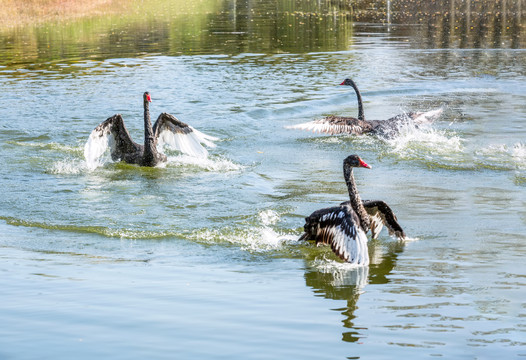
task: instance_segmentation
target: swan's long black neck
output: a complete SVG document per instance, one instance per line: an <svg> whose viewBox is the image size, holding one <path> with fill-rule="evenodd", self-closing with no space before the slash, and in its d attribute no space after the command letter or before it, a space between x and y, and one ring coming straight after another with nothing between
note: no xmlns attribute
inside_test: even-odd
<svg viewBox="0 0 526 360"><path fill-rule="evenodd" d="M358 111L359 111L358 115L358 119L363 121L364 119L365 121L361 94L356 85L351 79L348 79L347 84L348 82L348 85L352 86L357 96L358 106Z"/></svg>
<svg viewBox="0 0 526 360"><path fill-rule="evenodd" d="M150 116L149 107L149 103L145 95L144 102L144 128L145 132L144 143L144 157L151 156L156 152L155 145L153 130L151 121Z"/></svg>
<svg viewBox="0 0 526 360"><path fill-rule="evenodd" d="M370 225L370 220L369 216L364 207L357 189L353 173L352 167L344 164L344 176L347 186L350 198L351 206L358 216L362 227L365 232L369 231Z"/></svg>

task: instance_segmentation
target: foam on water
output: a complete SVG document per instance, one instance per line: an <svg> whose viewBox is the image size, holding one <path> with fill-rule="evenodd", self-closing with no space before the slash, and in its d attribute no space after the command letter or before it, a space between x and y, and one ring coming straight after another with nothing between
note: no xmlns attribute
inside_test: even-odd
<svg viewBox="0 0 526 360"><path fill-rule="evenodd" d="M219 156L215 156L210 158L197 158L186 155L181 155L177 156L172 156L168 157L168 162L157 165L158 168L175 167L192 167L213 172L224 172L239 171L244 168L242 165L236 164L230 160ZM103 156L96 159L87 156L85 161L77 158L68 158L54 162L46 171L51 174L70 175L74 175L94 171L99 168L112 161L109 155Z"/></svg>
<svg viewBox="0 0 526 360"><path fill-rule="evenodd" d="M166 166L174 167L195 167L206 170L215 172L236 171L242 170L244 167L229 160L220 156L210 156L205 158L195 157L187 155L179 155L175 156L169 156Z"/></svg>
<svg viewBox="0 0 526 360"><path fill-rule="evenodd" d="M460 137L456 135L452 135L443 130L437 130L429 126L421 126L417 127L409 123L401 124L399 135L395 137L383 140L389 145L392 153L407 155L422 155L422 153L427 153L443 155L448 155L462 152L464 148Z"/></svg>
<svg viewBox="0 0 526 360"><path fill-rule="evenodd" d="M526 144L522 143L518 143L513 146L513 147L511 151L512 157L513 155L514 160L521 169L526 169Z"/></svg>
<svg viewBox="0 0 526 360"><path fill-rule="evenodd" d="M244 229L234 229L227 227L217 230L202 230L194 232L190 238L197 241L202 241L206 243L229 243L239 245L243 250L251 252L265 252L282 249L284 244L297 241L297 236L281 234L268 227L263 226Z"/></svg>
<svg viewBox="0 0 526 360"><path fill-rule="evenodd" d="M430 125L420 126L416 127L410 124L404 124L400 129L399 135L393 138L383 139L386 146L382 151L383 155L424 164L433 167L441 167L455 169L473 169L477 167L473 161L473 157L470 153L466 151L466 140L451 130L436 129Z"/></svg>
<svg viewBox="0 0 526 360"><path fill-rule="evenodd" d="M405 243L418 241L421 239L417 237L411 238L413 237L407 237L402 240Z"/></svg>
<svg viewBox="0 0 526 360"><path fill-rule="evenodd" d="M475 153L478 162L488 167L510 169L526 170L526 145L520 142L511 146L504 144L492 144L484 148L476 150Z"/></svg>
<svg viewBox="0 0 526 360"><path fill-rule="evenodd" d="M47 171L48 173L62 175L74 175L82 173L86 171L91 170L90 169L86 162L82 160L78 159L64 159L66 160L61 160L54 163L52 165Z"/></svg>
<svg viewBox="0 0 526 360"><path fill-rule="evenodd" d="M526 170L526 145L520 142L512 145L500 144L491 144L481 147L477 144L471 144L465 139L450 130L437 130L430 126L423 126L415 127L410 124L404 124L401 128L398 136L383 140L387 146L386 153L408 160L423 161L431 165L444 166L454 168L461 168L476 169L480 167L507 170Z"/></svg>
<svg viewBox="0 0 526 360"><path fill-rule="evenodd" d="M266 210L262 211L258 214L261 220L262 224L266 226L275 224L279 221L280 217L278 213L273 210L267 209L269 210Z"/></svg>
<svg viewBox="0 0 526 360"><path fill-rule="evenodd" d="M318 139L317 142L321 143L332 144L338 144L342 143L342 140L337 136L332 136L328 137L323 137Z"/></svg>
<svg viewBox="0 0 526 360"><path fill-rule="evenodd" d="M269 226L275 224L280 220L280 215L272 209L260 211L255 219L257 224L247 224L247 226L235 227L226 226L220 229L216 229L212 230L208 229L196 230L188 237L192 240L208 243L228 243L238 245L244 250L252 252L263 252L282 249L283 245L289 243L296 243L298 236L280 233Z"/></svg>

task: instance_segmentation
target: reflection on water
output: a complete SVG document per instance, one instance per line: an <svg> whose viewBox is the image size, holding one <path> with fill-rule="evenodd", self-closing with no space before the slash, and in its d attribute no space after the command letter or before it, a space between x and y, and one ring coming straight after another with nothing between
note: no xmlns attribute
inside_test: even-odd
<svg viewBox="0 0 526 360"><path fill-rule="evenodd" d="M239 0L224 1L216 0L201 1L198 5L179 1L161 1L145 8L140 1L136 0L125 6L116 1L116 9L108 9L100 15L44 23L14 27L0 27L0 64L10 69L23 67L27 70L59 69L62 61L75 62L120 57L135 57L147 54L179 55L186 54L294 53L346 50L353 46L353 41L354 23L360 21L387 23L387 8L384 1L358 1L351 6L349 1ZM450 0L439 3L422 1L392 0L389 14L392 40L404 39L419 48L517 48L525 46L524 29L526 6L522 5L523 1L476 1Z"/></svg>
<svg viewBox="0 0 526 360"><path fill-rule="evenodd" d="M320 294L327 298L335 300L345 300L348 304L343 308L335 309L343 315L344 319L342 320L344 328L346 329L342 335L343 340L347 342L357 342L363 335L355 327L353 321L356 317L354 313L357 307L357 302L362 291L361 289L363 285L357 285L356 282L361 283L365 282L369 271L369 267L355 267L355 268L344 270L313 269L309 269L305 274L306 285L314 289L315 293Z"/></svg>
<svg viewBox="0 0 526 360"><path fill-rule="evenodd" d="M349 11L343 1L333 5L324 2L264 1L225 1L211 0L203 3L200 7L186 6L181 1L171 2L165 0L157 3L153 8L138 13L130 10L119 16L114 14L69 22L47 23L34 27L30 26L4 30L1 44L2 52L0 62L6 65L46 63L67 59L77 60L86 59L104 59L110 57L133 57L154 53L168 55L195 54L237 54L246 52L271 53L339 50L347 47L350 38Z"/></svg>
<svg viewBox="0 0 526 360"><path fill-rule="evenodd" d="M388 277L395 267L399 255L405 247L405 243L400 241L394 242L388 244L385 253L382 253L382 248L375 240L369 244L369 248L371 263L369 267L351 266L327 260L315 261L313 267L308 268L305 274L305 281L307 286L311 287L316 294L332 300L345 300L347 305L343 308L334 309L342 314L344 318L342 321L345 330L342 334L342 340L346 342L356 342L365 335L362 332L363 328L355 326L354 321L356 317L355 313L360 295L365 291L367 284L385 284L389 282Z"/></svg>
<svg viewBox="0 0 526 360"><path fill-rule="evenodd" d="M439 4L434 2L420 1L406 4L402 1L393 3L399 5L398 9L394 11L395 22L404 23L416 23L424 25L418 29L420 42L419 46L430 48L517 48L524 47L524 41L521 37L524 25L524 13L525 9L522 5L523 0L512 1L500 0L485 1L465 0L445 0Z"/></svg>

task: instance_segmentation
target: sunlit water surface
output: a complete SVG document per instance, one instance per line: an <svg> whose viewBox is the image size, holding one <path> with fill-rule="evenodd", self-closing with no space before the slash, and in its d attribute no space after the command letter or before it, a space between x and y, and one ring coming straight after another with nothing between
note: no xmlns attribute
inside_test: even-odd
<svg viewBox="0 0 526 360"><path fill-rule="evenodd" d="M0 320L0 359L94 359L223 358L228 359L463 358L520 358L526 356L526 126L526 52L521 49L472 49L419 47L417 35L381 24L345 24L347 43L334 50L329 38L326 50L284 52L265 49L238 52L205 48L184 54L164 50L123 57L92 48L98 60L70 58L66 51L63 61L38 60L25 64L9 58L0 69L0 145L2 169L0 207ZM401 243L384 233L370 245L371 266L357 269L340 262L328 249L297 242L305 216L317 209L339 203L348 197L342 175L342 159L356 152L373 168L354 171L363 198L385 200L394 210L411 240ZM201 160L168 151L169 163L153 170L108 161L95 169L88 168L83 157L84 145L92 129L109 116L121 112L134 139L142 141L142 92L151 92L153 117L168 111L203 132L221 138L207 159ZM444 108L444 115L428 128L406 128L394 139L318 135L284 128L331 114L357 114L355 95L337 83L352 76L362 91L367 119L384 119L404 111Z"/></svg>

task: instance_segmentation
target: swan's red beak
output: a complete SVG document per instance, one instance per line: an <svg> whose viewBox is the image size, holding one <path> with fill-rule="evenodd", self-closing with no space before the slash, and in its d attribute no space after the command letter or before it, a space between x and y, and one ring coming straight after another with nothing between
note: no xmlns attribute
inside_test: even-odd
<svg viewBox="0 0 526 360"><path fill-rule="evenodd" d="M344 81L339 85L345 85L345 81Z"/></svg>
<svg viewBox="0 0 526 360"><path fill-rule="evenodd" d="M364 162L364 161L360 159L360 166L366 168L371 169L371 166Z"/></svg>
<svg viewBox="0 0 526 360"><path fill-rule="evenodd" d="M151 96L148 94L146 97L146 98L148 102L152 102Z"/></svg>

